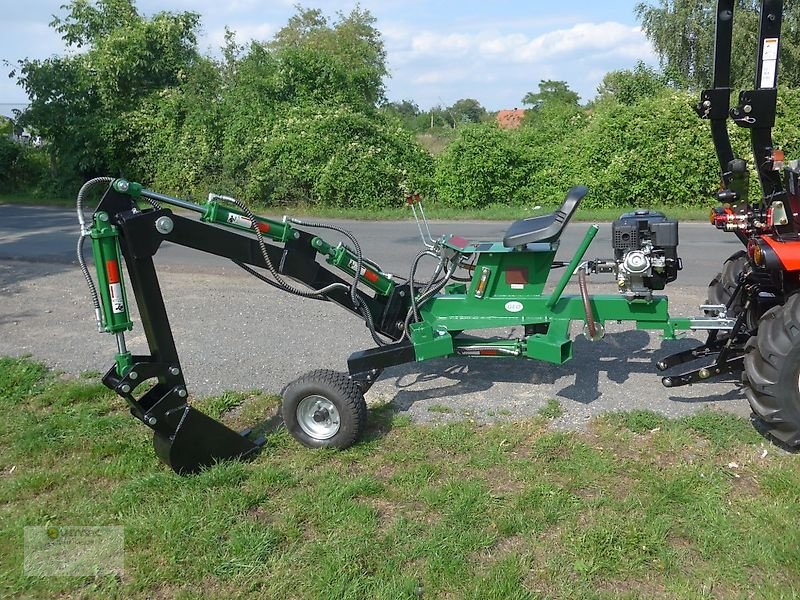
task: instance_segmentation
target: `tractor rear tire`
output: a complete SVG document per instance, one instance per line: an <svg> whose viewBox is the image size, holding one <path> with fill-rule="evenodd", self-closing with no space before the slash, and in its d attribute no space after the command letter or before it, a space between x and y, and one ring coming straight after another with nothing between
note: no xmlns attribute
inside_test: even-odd
<svg viewBox="0 0 800 600"><path fill-rule="evenodd" d="M761 419L768 433L785 444L795 447L800 445L800 294L795 294L788 299L784 305L773 307L764 314L760 321L757 335L752 337L746 345L745 368L743 379L745 392L753 412Z"/></svg>
<svg viewBox="0 0 800 600"><path fill-rule="evenodd" d="M707 304L727 305L734 293L738 285L740 275L745 269L748 263L747 253L744 251L739 251L728 258L723 265L722 271L713 278L708 287L707 300ZM743 308L742 297L740 296L734 304L728 311L728 316L735 318L740 314Z"/></svg>
<svg viewBox="0 0 800 600"><path fill-rule="evenodd" d="M360 386L344 373L328 370L315 370L304 375L287 386L283 393L282 415L288 431L299 443L310 448L331 448L344 449L349 447L360 439L367 421L367 407Z"/></svg>

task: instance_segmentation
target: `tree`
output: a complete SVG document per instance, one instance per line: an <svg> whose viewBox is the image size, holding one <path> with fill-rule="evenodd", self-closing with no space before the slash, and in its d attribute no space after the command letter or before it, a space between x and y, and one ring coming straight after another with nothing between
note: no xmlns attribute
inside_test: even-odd
<svg viewBox="0 0 800 600"><path fill-rule="evenodd" d="M637 5L635 11L646 35L656 49L663 70L674 82L696 88L704 88L711 85L713 73L714 37L716 17L715 3L707 0L659 0L655 5L643 2ZM760 1L756 0L737 0L734 15L733 48L731 67L732 86L740 88L751 87L755 76L755 53L754 40L758 39ZM781 47L781 82L793 87L800 85L800 2L785 2Z"/></svg>
<svg viewBox="0 0 800 600"><path fill-rule="evenodd" d="M21 122L38 130L50 143L52 168L58 166L63 173L85 177L99 173L123 174L129 172L138 131L131 127L130 116L142 106L145 100L165 89L179 86L200 60L196 47L196 32L199 25L199 14L188 12L176 14L161 12L148 19L139 15L132 0L74 0L63 7L67 11L64 17L54 17L51 24L69 47L86 48L85 52L40 60L22 59L13 75L29 95L30 105L21 118Z"/></svg>
<svg viewBox="0 0 800 600"><path fill-rule="evenodd" d="M633 70L618 70L607 73L604 77L602 82L598 88L598 100L613 98L623 104L632 105L644 98L653 96L666 87L666 77L650 67L639 61Z"/></svg>
<svg viewBox="0 0 800 600"><path fill-rule="evenodd" d="M447 114L449 118L451 126L454 128L461 124L468 123L478 123L486 114L486 110L477 99L466 98L458 100L451 106L446 109Z"/></svg>
<svg viewBox="0 0 800 600"><path fill-rule="evenodd" d="M528 92L522 100L522 104L529 105L535 111L541 109L544 105L554 103L570 106L578 106L579 100L579 95L568 87L567 83L563 81L545 80L541 80L538 86L539 90L538 93Z"/></svg>
<svg viewBox="0 0 800 600"><path fill-rule="evenodd" d="M401 117L408 118L414 118L421 114L420 108L414 101L406 99L398 102L391 102L384 104L383 108L389 113L393 113Z"/></svg>
<svg viewBox="0 0 800 600"><path fill-rule="evenodd" d="M383 113L394 117L400 121L405 129L412 132L416 132L424 130L427 126L426 124L428 120L422 113L418 105L411 100L406 99L404 100L385 103L380 109Z"/></svg>
<svg viewBox="0 0 800 600"><path fill-rule="evenodd" d="M383 78L388 74L386 66L386 55L380 32L375 27L375 19L370 12L357 6L347 15L339 12L335 21L330 23L320 10L298 8L296 13L267 46L278 58L286 62L293 71L294 84L308 91L317 89L321 84L327 92L333 83L335 87L350 91L353 100L360 100L365 107L374 107L384 100Z"/></svg>

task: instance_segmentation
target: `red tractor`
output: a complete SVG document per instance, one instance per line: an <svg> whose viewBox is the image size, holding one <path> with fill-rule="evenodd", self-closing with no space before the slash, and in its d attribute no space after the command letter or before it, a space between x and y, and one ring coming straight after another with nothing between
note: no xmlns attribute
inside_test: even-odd
<svg viewBox="0 0 800 600"><path fill-rule="evenodd" d="M737 236L745 248L729 257L709 287L707 313L735 319L734 329L724 332L711 332L706 344L668 358L658 364L660 370L707 355L717 355L713 365L677 377L664 377L664 384L669 386L712 377L725 372L743 371L744 388L751 407L764 431L790 446L800 446L800 293L800 177L800 161L785 162L783 151L775 147L772 137L777 101L777 85L783 0L762 0L755 89L740 92L737 105L731 107L730 73L734 0L719 0L717 7L713 87L703 91L696 109L700 117L710 121L715 148L721 170L721 186L717 196L722 206L711 210L711 221L714 226ZM727 127L728 119L750 130L754 168L760 181L761 197L757 202L748 198L750 169L746 161L733 155Z"/></svg>

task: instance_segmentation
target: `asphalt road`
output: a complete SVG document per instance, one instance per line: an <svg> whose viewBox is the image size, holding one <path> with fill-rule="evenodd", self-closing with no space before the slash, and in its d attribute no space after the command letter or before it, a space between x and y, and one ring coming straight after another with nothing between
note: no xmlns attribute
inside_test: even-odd
<svg viewBox="0 0 800 600"><path fill-rule="evenodd" d="M580 428L591 416L605 411L647 408L675 417L710 405L744 415L749 413L746 401L732 380L674 389L663 388L652 364L655 358L692 346L692 340L662 343L657 335L634 330L629 324L610 324L606 338L594 344L577 335L573 361L561 367L533 361L447 359L406 365L388 370L368 394L368 402L387 402L421 422L471 418L479 422L519 418L534 414L551 398L558 398L566 412L555 425ZM262 388L274 393L306 371L317 368L345 369L348 354L374 345L362 323L332 304L296 298L263 285L226 260L167 244L156 254L162 286L190 392L202 395L232 389ZM87 292L73 255L78 227L73 210L0 205L0 355L30 354L65 372L103 371L111 365L115 348L112 336L97 334ZM667 290L673 315L694 315L705 298L706 285L726 257L741 248L736 239L705 224L681 224L679 252L685 268ZM365 253L388 271L405 275L421 244L414 220L396 222L334 221L357 236ZM434 235L452 232L471 239L500 239L508 223L462 222L433 224ZM564 233L558 259L568 260L588 226L573 222ZM611 257L610 226L603 224L586 257ZM127 337L133 352L147 352L144 336L134 312L134 329ZM591 292L609 293L614 287L604 275L590 278ZM440 412L443 404L452 412Z"/></svg>

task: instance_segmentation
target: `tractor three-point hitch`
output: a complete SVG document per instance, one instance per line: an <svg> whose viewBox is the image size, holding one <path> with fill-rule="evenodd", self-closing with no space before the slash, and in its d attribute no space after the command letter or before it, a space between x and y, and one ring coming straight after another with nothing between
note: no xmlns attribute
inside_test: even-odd
<svg viewBox="0 0 800 600"><path fill-rule="evenodd" d="M102 381L128 402L132 414L153 430L157 455L177 472L191 473L220 460L252 456L264 442L247 432L237 432L192 408L152 258L165 241L228 258L261 281L292 295L335 303L364 321L376 345L348 357L348 373L317 369L290 384L283 393L282 415L289 433L305 446L347 448L360 438L367 416L364 394L387 367L441 357L532 359L561 364L572 358L571 323L578 322L589 340L602 339L606 321L626 321L673 339L679 330L708 331L704 344L658 361L660 371L706 357L704 366L661 379L669 388L704 381L722 374L740 373L753 410L771 433L787 444L800 445L800 300L795 293L800 285L799 199L800 169L795 162L785 166L770 137L775 115L782 1L763 0L756 90L741 92L739 104L731 110L729 80L734 0L719 0L713 88L704 91L697 112L710 121L721 170L720 208L713 209L712 222L720 229L733 232L747 248L729 258L711 283L703 317L670 318L667 298L656 294L676 278L682 266L678 253L678 223L657 212L641 210L626 213L612 224L612 257L588 261L584 257L599 227L589 226L575 255L566 264L554 261L560 237L589 190L581 185L568 191L560 208L551 214L515 221L500 241L468 240L455 235L432 238L418 195L408 198L425 246L412 261L407 279L391 276L363 255L357 239L335 226L286 218L275 220L255 214L238 199L213 195L201 204L157 193L123 179L99 178L86 183L77 200L81 231L78 259L92 294L99 330L117 336L116 360ZM748 163L733 156L727 130L728 118L751 130L754 159L763 193L758 203L748 202ZM125 333L132 327L123 275L123 262L149 347L149 354L134 355L126 348ZM589 295L587 277L600 272L612 275L618 286L618 294ZM83 205L87 189L100 185L107 188L89 223L84 220ZM514 339L479 335L496 328L517 328L522 334ZM422 280L417 271L423 256L436 258L434 273ZM90 239L98 283L91 275L81 248ZM332 244L323 238L332 230L347 242ZM554 268L562 269L551 290L544 290ZM563 293L574 276L580 293Z"/></svg>

